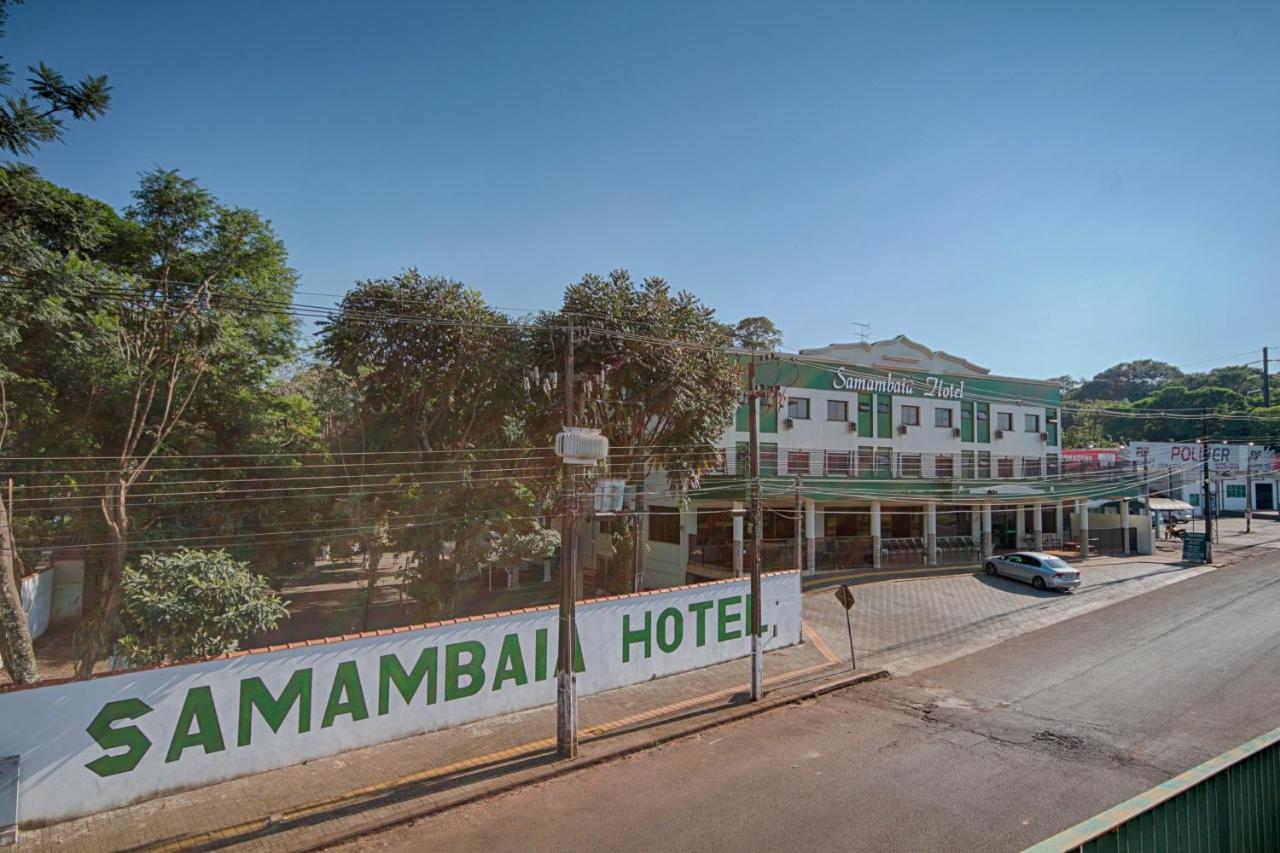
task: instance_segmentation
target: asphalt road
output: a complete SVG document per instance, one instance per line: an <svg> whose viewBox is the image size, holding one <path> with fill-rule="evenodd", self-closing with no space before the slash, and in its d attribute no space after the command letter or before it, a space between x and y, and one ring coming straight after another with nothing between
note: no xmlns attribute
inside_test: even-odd
<svg viewBox="0 0 1280 853"><path fill-rule="evenodd" d="M869 684L712 731L702 736L451 811L359 841L359 849L534 850L1018 850L1152 786L1280 723L1280 552L1106 607L909 677Z"/></svg>

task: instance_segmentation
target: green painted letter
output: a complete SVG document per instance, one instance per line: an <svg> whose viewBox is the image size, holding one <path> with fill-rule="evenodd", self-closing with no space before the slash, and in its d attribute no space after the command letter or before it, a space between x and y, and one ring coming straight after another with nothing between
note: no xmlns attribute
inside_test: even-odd
<svg viewBox="0 0 1280 853"><path fill-rule="evenodd" d="M541 681L547 679L547 648L548 632L546 628L536 630L535 637L535 681Z"/></svg>
<svg viewBox="0 0 1280 853"><path fill-rule="evenodd" d="M397 655L389 654L381 656L379 664L379 698L378 715L389 714L390 688L393 682L405 702L409 703L425 677L427 681L426 693L426 705L435 704L437 697L437 666L438 652L436 647L430 647L421 652L411 672L406 673Z"/></svg>
<svg viewBox="0 0 1280 853"><path fill-rule="evenodd" d="M689 605L690 612L694 614L696 618L696 644L700 647L705 645L706 641L706 613L713 606L714 602L710 601L698 602Z"/></svg>
<svg viewBox="0 0 1280 853"><path fill-rule="evenodd" d="M630 648L633 643L642 643L644 650L644 658L650 658L652 649L652 613L646 610L644 614L644 623L642 628L631 630L630 625L630 614L623 613L622 648L622 663L630 662Z"/></svg>
<svg viewBox="0 0 1280 853"><path fill-rule="evenodd" d="M717 607L718 625L717 635L718 641L723 642L740 638L743 633L738 630L729 631L729 627L742 619L741 613L737 612L730 614L728 610L731 605L735 605L742 601L742 596L732 596L718 599L716 603Z"/></svg>
<svg viewBox="0 0 1280 853"><path fill-rule="evenodd" d="M135 719L151 712L152 708L140 700L135 698L110 702L104 705L87 728L87 732L103 750L125 747L126 751L115 756L104 755L87 763L86 768L103 777L133 770L148 751L152 743L137 726L111 727L114 721L125 719Z"/></svg>
<svg viewBox="0 0 1280 853"><path fill-rule="evenodd" d="M671 653L679 647L683 638L683 614L676 608L670 607L665 609L659 614L656 624L656 641L660 650L665 653ZM670 626L670 630L665 626Z"/></svg>
<svg viewBox="0 0 1280 853"><path fill-rule="evenodd" d="M273 732L278 732L289 712L296 703L299 707L298 716L298 733L308 732L310 728L312 669L303 669L294 672L278 697L274 697L259 677L243 679L240 684L238 731L237 746L248 746L251 742L251 731L253 712L255 707Z"/></svg>
<svg viewBox="0 0 1280 853"><path fill-rule="evenodd" d="M526 669L523 660L518 634L508 634L503 639L492 689L498 691L504 682L510 680L515 682L518 687L528 683Z"/></svg>
<svg viewBox="0 0 1280 853"><path fill-rule="evenodd" d="M446 650L445 685L444 698L448 701L473 695L482 690L485 678L483 668L485 657L485 648L480 641L464 641L447 645ZM460 684L461 675L466 675L468 679L466 686ZM460 661L463 654L469 656L465 664Z"/></svg>
<svg viewBox="0 0 1280 853"><path fill-rule="evenodd" d="M337 665L327 704L322 717L321 728L331 727L337 715L350 715L353 721L368 719L368 712L357 666L354 661L344 661Z"/></svg>
<svg viewBox="0 0 1280 853"><path fill-rule="evenodd" d="M205 754L223 751L225 746L210 687L200 686L188 690L165 759L166 763L177 761L187 747L202 746ZM196 725L196 731L191 731L193 721Z"/></svg>

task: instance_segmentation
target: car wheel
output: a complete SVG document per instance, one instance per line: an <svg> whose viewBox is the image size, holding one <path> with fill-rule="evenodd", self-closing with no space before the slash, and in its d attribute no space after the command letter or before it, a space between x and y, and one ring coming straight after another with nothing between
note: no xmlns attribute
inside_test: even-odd
<svg viewBox="0 0 1280 853"><path fill-rule="evenodd" d="M985 571L987 575L994 576L998 576L998 571L994 563L987 562L985 566Z"/></svg>
<svg viewBox="0 0 1280 853"><path fill-rule="evenodd" d="M1043 577L1037 576L1033 578L1032 584L1035 588L1042 591L1046 589L1046 583Z"/></svg>

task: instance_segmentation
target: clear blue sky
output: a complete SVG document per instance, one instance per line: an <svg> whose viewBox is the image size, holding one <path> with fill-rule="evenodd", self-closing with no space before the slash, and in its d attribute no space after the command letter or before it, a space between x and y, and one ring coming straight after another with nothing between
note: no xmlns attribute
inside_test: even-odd
<svg viewBox="0 0 1280 853"><path fill-rule="evenodd" d="M79 125L32 160L48 178L122 206L141 171L159 164L198 178L225 202L260 209L284 236L306 293L340 294L356 279L391 275L410 265L477 286L496 306L556 306L564 283L622 266L638 277L657 274L705 299L727 320L764 313L782 325L791 348L857 339L851 321L871 322L874 338L903 334L1014 376L1088 375L1119 360L1150 356L1201 369L1220 356L1280 343L1280 5L1273 3L726 3L126 2L31 1L13 10L3 51L17 68L41 58L68 74L107 73L114 87L113 109L97 124Z"/></svg>

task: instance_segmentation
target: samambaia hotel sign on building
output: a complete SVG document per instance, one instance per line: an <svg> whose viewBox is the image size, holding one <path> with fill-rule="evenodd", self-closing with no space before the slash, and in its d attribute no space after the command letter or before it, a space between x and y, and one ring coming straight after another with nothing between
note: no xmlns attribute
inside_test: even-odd
<svg viewBox="0 0 1280 853"><path fill-rule="evenodd" d="M1089 517L1080 518L1077 501L1131 497L1141 494L1140 484L1118 471L1111 482L1067 476L1061 471L1060 388L1053 382L992 375L986 368L900 337L873 343L841 344L772 357L757 364L757 384L781 388L778 403L760 402L760 472L766 507L763 519L766 568L849 569L970 561L998 549L1080 546L1071 539L1099 540L1099 534L1079 536ZM725 462L682 501L665 492L665 474L656 471L646 483L650 498L643 574L645 586L655 587L732 574L741 569L748 463L748 409L742 404L720 441ZM584 543L588 560L605 560L603 539L596 533ZM1129 502L1121 500L1114 523L1130 528ZM796 491L800 494L801 555L796 561ZM1140 544L1116 530L1116 551Z"/></svg>

